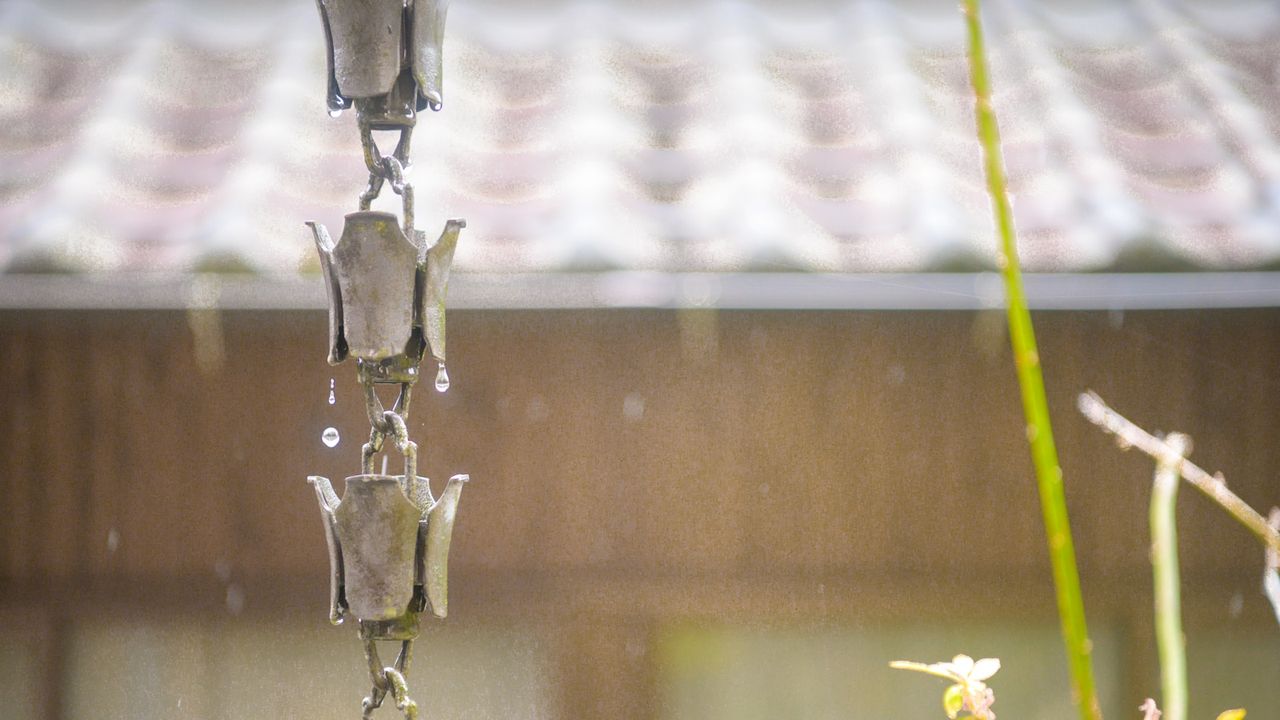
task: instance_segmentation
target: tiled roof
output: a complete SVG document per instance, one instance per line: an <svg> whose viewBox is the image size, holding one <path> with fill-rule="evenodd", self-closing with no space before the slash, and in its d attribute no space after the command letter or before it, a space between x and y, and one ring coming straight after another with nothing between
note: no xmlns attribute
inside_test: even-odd
<svg viewBox="0 0 1280 720"><path fill-rule="evenodd" d="M697 0L669 4L455 2L447 26L444 111L421 116L413 149L419 225L431 229L452 216L469 220L455 262L462 273L535 273L577 270L907 272L983 269L991 266L993 243L973 127L961 22L952 0L757 3ZM0 271L188 272L231 268L294 276L317 265L305 219L340 227L366 180L352 113L333 119L324 112L323 32L313 3L167 1L115 4L10 0L0 5ZM1144 0L1113 2L987 0L995 86L1026 269L1055 272L1270 269L1280 266L1280 9L1273 2Z"/></svg>

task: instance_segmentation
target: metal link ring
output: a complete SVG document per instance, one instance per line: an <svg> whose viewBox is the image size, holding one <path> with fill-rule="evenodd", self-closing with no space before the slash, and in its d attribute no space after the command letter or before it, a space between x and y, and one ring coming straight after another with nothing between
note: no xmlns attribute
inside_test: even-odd
<svg viewBox="0 0 1280 720"><path fill-rule="evenodd" d="M382 451L386 437L391 437L397 450L404 457L406 482L410 485L409 494L416 499L417 493L413 487L417 481L417 444L409 438L405 418L393 410L383 411L382 423L375 424L371 431L369 441L362 447L362 469L365 474L373 474L373 456Z"/></svg>
<svg viewBox="0 0 1280 720"><path fill-rule="evenodd" d="M382 155L373 136L373 129L362 116L359 122L363 156L370 174L368 188L360 195L359 204L360 209L366 211L370 209L372 201L380 194L385 180L391 180L393 190L402 197L405 233L413 241L414 217L412 186L404 179L404 171L410 166L409 155L413 125L399 127L400 136L395 149L391 155Z"/></svg>
<svg viewBox="0 0 1280 720"><path fill-rule="evenodd" d="M403 221L403 226L406 237L413 241L414 227L414 198L413 187L404 177L405 164L394 156L383 156L383 168L370 174L368 188L359 196L359 210L368 211L371 207L372 201L380 194L385 181L390 180L394 192L401 196Z"/></svg>
<svg viewBox="0 0 1280 720"><path fill-rule="evenodd" d="M399 194L403 194L406 186L404 178L404 166L399 159L392 155L382 157L382 164L384 168L384 177L390 181L393 191Z"/></svg>
<svg viewBox="0 0 1280 720"><path fill-rule="evenodd" d="M364 158L367 167L371 175L381 175L385 170L382 165L384 157L381 153L373 136L373 129L363 117L360 118L359 127ZM400 136L392 155L405 166L409 165L408 154L411 141L412 126L403 126L399 128Z"/></svg>
<svg viewBox="0 0 1280 720"><path fill-rule="evenodd" d="M407 720L415 720L418 716L418 708L416 702L409 697L407 683L403 674L407 672L411 657L412 640L402 641L401 650L392 666L383 667L374 640L365 640L365 655L373 685L369 696L362 701L362 720L371 720L373 711L381 706L389 691L398 708Z"/></svg>
<svg viewBox="0 0 1280 720"><path fill-rule="evenodd" d="M415 720L418 716L418 707L415 701L410 698L408 694L407 684L402 674L393 668L386 668L384 672L385 680L390 686L390 690L398 708L407 720Z"/></svg>
<svg viewBox="0 0 1280 720"><path fill-rule="evenodd" d="M358 378L364 390L366 411L371 426L385 434L389 431L384 423L385 409L375 390L377 384L391 384L386 382L379 382L373 365L361 360L358 366ZM392 408L396 413L407 419L412 395L413 381L416 381L416 370L412 370L412 374L408 376L408 382L400 382L400 389Z"/></svg>

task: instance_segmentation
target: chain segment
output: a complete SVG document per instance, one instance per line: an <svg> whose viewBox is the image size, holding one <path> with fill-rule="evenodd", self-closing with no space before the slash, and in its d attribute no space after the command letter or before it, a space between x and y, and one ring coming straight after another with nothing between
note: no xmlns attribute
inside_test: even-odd
<svg viewBox="0 0 1280 720"><path fill-rule="evenodd" d="M362 387L370 428L369 440L362 447L361 469L365 475L375 475L374 457L384 449L386 439L391 438L394 446L404 459L405 493L421 507L430 503L430 490L417 481L417 444L409 438L407 423L413 387L419 375L416 363L407 366L403 363L372 363L360 358L357 364L357 376ZM358 122L365 161L370 173L367 188L359 197L359 209L367 212L386 184L401 197L403 232L411 241L415 239L413 187L404 175L409 163L409 151L413 119L400 128L400 138L392 155L381 155L373 135L370 123L357 103ZM419 713L417 703L409 696L406 677L414 639L402 640L400 650L392 666L382 666L375 640L365 639L364 650L372 685L370 693L362 702L362 720L371 720L374 711L382 706L389 692L396 706L406 720L417 720ZM400 386L391 410L385 410L376 390L382 384Z"/></svg>
<svg viewBox="0 0 1280 720"><path fill-rule="evenodd" d="M369 173L367 189L359 196L359 208L363 211L370 210L372 201L379 196L385 183L389 182L394 193L401 196L404 234L412 240L414 236L414 198L412 186L406 178L404 173L410 168L409 146L413 125L408 125L398 128L401 136L392 155L381 155L373 134L373 127L363 116L359 122L364 159Z"/></svg>
<svg viewBox="0 0 1280 720"><path fill-rule="evenodd" d="M362 720L371 720L373 711L382 705L389 691L395 704L407 720L418 720L418 707L416 702L409 697L406 681L403 674L407 671L410 658L412 641L404 641L393 666L382 666L376 646L373 641L366 641L365 646L365 655L373 685L369 696L362 701Z"/></svg>
<svg viewBox="0 0 1280 720"><path fill-rule="evenodd" d="M438 499L433 497L428 480L418 476L418 444L409 437L408 417L420 363L428 351L444 369L444 293L462 219L449 220L440 238L431 244L415 225L414 189L408 178L411 143L419 109L439 110L442 100L439 60L447 0L317 0L328 46L328 104L332 114L354 106L368 180L336 243L322 225L310 222L321 259L330 306L330 364L354 357L371 433L361 449L361 474L349 477L341 500L326 478L311 476L321 508L331 563L330 618L336 625L351 617L357 621L372 687L362 704L362 719L369 720L389 695L404 718L416 720L420 710L409 694L406 675L422 612L446 616L447 558L456 507L466 475L453 476ZM404 460L403 475L378 474L373 463L378 453L390 452L387 441ZM401 216L371 210L372 204L387 185L400 198ZM399 642L399 651L392 665L384 665L378 654L378 642ZM393 151L383 155L374 133L398 133ZM377 387L393 386L397 394L389 410L384 406Z"/></svg>

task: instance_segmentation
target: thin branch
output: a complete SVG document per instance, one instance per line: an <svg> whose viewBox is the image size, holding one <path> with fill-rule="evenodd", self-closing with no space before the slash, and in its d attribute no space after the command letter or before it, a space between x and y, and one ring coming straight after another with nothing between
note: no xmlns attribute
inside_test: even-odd
<svg viewBox="0 0 1280 720"><path fill-rule="evenodd" d="M1180 476L1201 491L1225 510L1275 552L1280 552L1280 531L1270 526L1265 518L1236 495L1230 491L1221 473L1213 475L1181 456L1164 441L1147 432L1112 409L1094 392L1080 394L1077 407L1084 416L1108 433L1115 435L1122 449L1135 448L1157 460L1169 462L1177 466Z"/></svg>
<svg viewBox="0 0 1280 720"><path fill-rule="evenodd" d="M1174 433L1165 438L1165 443L1174 452L1157 459L1149 516L1151 533L1156 635L1164 708L1166 720L1187 720L1187 677L1185 647L1180 604L1180 579L1175 511L1179 479L1178 464L1188 449L1189 439L1184 435Z"/></svg>

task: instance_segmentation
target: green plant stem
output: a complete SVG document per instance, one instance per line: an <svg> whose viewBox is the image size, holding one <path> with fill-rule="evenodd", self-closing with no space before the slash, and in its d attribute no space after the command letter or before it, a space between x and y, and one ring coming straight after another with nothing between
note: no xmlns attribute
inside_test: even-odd
<svg viewBox="0 0 1280 720"><path fill-rule="evenodd" d="M1172 434L1164 439L1171 452L1157 458L1149 515L1151 534L1156 636L1161 678L1164 720L1187 720L1187 677L1184 634L1181 621L1180 580L1175 512L1177 494L1180 481L1180 465L1188 446L1185 435Z"/></svg>
<svg viewBox="0 0 1280 720"><path fill-rule="evenodd" d="M1008 322L1033 462L1037 477L1057 596L1057 601L1075 701L1083 720L1100 720L1102 716L1096 692L1085 616L1061 473L1052 433L1034 332L1022 285L1011 209L1007 189L997 123L992 103L978 0L963 0L962 7L968 26L970 75L975 97L977 128L983 151L986 178L1000 244L998 260L1006 288Z"/></svg>

